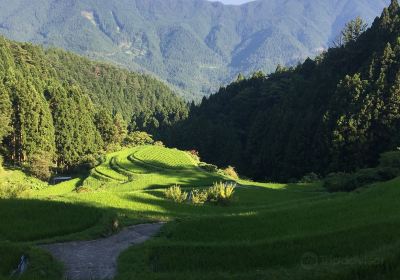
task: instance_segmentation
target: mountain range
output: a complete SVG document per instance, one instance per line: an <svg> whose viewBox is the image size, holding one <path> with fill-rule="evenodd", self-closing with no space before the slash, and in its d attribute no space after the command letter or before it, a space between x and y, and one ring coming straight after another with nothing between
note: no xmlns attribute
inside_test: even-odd
<svg viewBox="0 0 400 280"><path fill-rule="evenodd" d="M309 56L314 56L327 48L347 22L359 15L370 23L388 3L388 0L260 0L237 6L202 0L49 0L14 0L0 2L0 33L14 40L31 42L66 49L99 60L109 61L129 69L153 74L167 82L190 99L195 99L213 92L222 85L231 81L240 73L248 74L258 70L272 72L278 64L286 65L299 63Z"/></svg>

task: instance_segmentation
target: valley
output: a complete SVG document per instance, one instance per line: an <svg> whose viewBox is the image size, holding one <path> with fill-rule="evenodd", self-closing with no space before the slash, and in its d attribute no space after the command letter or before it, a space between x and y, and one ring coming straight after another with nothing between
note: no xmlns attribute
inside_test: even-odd
<svg viewBox="0 0 400 280"><path fill-rule="evenodd" d="M228 5L200 0L34 1L0 1L0 32L8 37L0 37L0 280L180 279L185 280L239 279L244 280L398 280L400 271L400 81L400 6L397 0L385 1L321 0L253 1L243 5Z"/></svg>

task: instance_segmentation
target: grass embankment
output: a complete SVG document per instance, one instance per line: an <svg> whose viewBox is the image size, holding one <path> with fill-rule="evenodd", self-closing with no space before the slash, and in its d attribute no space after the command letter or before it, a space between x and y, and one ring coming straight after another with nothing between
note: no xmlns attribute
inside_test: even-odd
<svg viewBox="0 0 400 280"><path fill-rule="evenodd" d="M174 184L179 184L185 189L206 187L217 181L227 179L216 173L209 173L200 169L197 163L185 153L177 150L151 146L145 146L110 154L102 165L93 170L90 176L81 184L78 179L55 186L43 186L29 192L30 200L0 200L0 213L10 213L8 225L0 226L0 239L8 246L15 246L16 256L27 250L36 250L33 259L40 260L47 255L31 247L35 240L41 239L47 241L78 238L87 238L106 232L111 217L117 217L121 223L126 225L147 221L170 221L156 238L142 245L133 247L120 256L118 279L394 279L398 272L400 241L400 218L398 204L400 196L400 178L355 192L330 194L323 190L319 184L266 184L238 180L242 186L236 189L234 201L227 207L206 204L201 206L175 203L164 198L164 189ZM0 271L5 276L17 260L0 263ZM57 264L48 266L47 276L40 279L59 279L50 275L53 270L59 271ZM19 249L26 245L28 249Z"/></svg>

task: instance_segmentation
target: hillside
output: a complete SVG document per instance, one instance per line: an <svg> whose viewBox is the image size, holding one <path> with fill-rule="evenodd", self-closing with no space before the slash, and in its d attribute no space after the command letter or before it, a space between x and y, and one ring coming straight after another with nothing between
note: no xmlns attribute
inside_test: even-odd
<svg viewBox="0 0 400 280"><path fill-rule="evenodd" d="M0 174L0 218L5 223L0 223L0 279L6 279L23 254L29 254L29 266L27 271L20 279L62 280L63 268L44 249L39 249L37 245L71 240L111 239L121 231L119 227L146 222L167 222L157 236L142 245L132 246L118 258L118 274L115 279L243 279L310 280L325 279L338 280L349 279L356 280L397 279L399 271L399 220L398 201L400 194L399 178L369 186L352 193L327 193L318 183L300 184L276 184L258 183L240 180L230 204L223 206L207 203L198 206L188 202L177 203L165 197L165 189L172 184L180 183L185 191L208 187L212 182L231 179L212 172L205 172L186 152L162 147L146 145L108 154L105 161L93 170L89 178L77 178L52 187L15 170L7 170ZM24 187L13 197L4 197L11 185Z"/></svg>
<svg viewBox="0 0 400 280"><path fill-rule="evenodd" d="M33 2L28 0L16 0L0 2L0 32L10 38L21 41L26 41L64 48L93 58L109 61L129 68L155 74L176 87L188 98L200 99L201 95L212 93L221 85L232 81L240 71L245 74L258 70L269 72L274 71L277 65L297 64L308 56L313 57L328 47L343 27L345 23L359 15L370 24L389 0L321 0L317 1L303 0L260 0L239 6L224 5L203 0L136 0L132 1L82 0L42 0Z"/></svg>
<svg viewBox="0 0 400 280"><path fill-rule="evenodd" d="M0 150L7 162L28 167L36 166L45 172L42 177L48 177L49 168L72 168L83 163L93 163L99 153L113 145L121 145L128 132L140 130L151 132L161 131L187 115L187 105L164 84L146 75L129 72L104 63L97 63L70 53L55 49L46 50L32 45L13 42L0 36Z"/></svg>
<svg viewBox="0 0 400 280"><path fill-rule="evenodd" d="M360 34L354 34L352 27L347 30L350 39L344 41L343 45L330 49L314 60L308 59L303 64L290 68L281 68L269 76L258 73L246 79L239 76L238 80L202 102L200 106L192 107L189 119L176 127L169 142L186 149L198 149L205 160L221 165L233 164L241 173L254 178L286 181L295 178L300 178L307 173L312 172L324 175L334 171L351 171L356 169L376 165L379 153L395 149L399 146L400 116L399 108L400 96L399 84L400 74L400 47L398 39L400 35L400 12L397 1L393 1L389 8L385 8L380 18L376 19L369 30Z"/></svg>

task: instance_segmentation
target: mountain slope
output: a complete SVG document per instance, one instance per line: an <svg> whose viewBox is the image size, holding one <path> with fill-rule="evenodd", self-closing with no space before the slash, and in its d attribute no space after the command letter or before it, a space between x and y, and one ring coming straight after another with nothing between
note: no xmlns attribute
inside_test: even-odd
<svg viewBox="0 0 400 280"><path fill-rule="evenodd" d="M261 0L238 6L224 5L220 3L201 0L122 0L118 1L72 0L16 0L0 2L0 33L17 40L34 42L50 46L58 46L93 58L112 61L135 70L141 70L155 74L181 89L188 95L208 94L222 84L230 81L240 72L249 73L259 69L270 72L279 64L292 64L314 55L326 47L340 31L346 22L360 15L370 23L389 0L322 0L318 1L304 0L271 1Z"/></svg>
<svg viewBox="0 0 400 280"><path fill-rule="evenodd" d="M46 50L29 44L19 44L0 37L0 151L7 161L30 167L35 166L47 173L40 177L47 177L50 167L55 163L60 168L69 168L93 160L95 155L112 145L121 145L127 133L127 123L131 130L161 131L187 115L187 105L164 84L146 75L129 72L104 63L97 63L70 53L55 49Z"/></svg>
<svg viewBox="0 0 400 280"><path fill-rule="evenodd" d="M358 168L370 167L376 164L380 153L399 147L400 141L400 9L396 0L389 7L385 8L380 18L376 19L370 29L360 35L357 40L348 42L343 46L332 48L314 60L308 59L303 64L287 69L279 69L268 77L258 73L247 79L240 79L206 99L197 107L192 108L189 119L183 122L173 131L170 143L186 149L198 149L205 161L215 163L220 166L234 164L242 174L260 179L283 180L297 179L310 172L325 174L338 171L351 171Z"/></svg>

